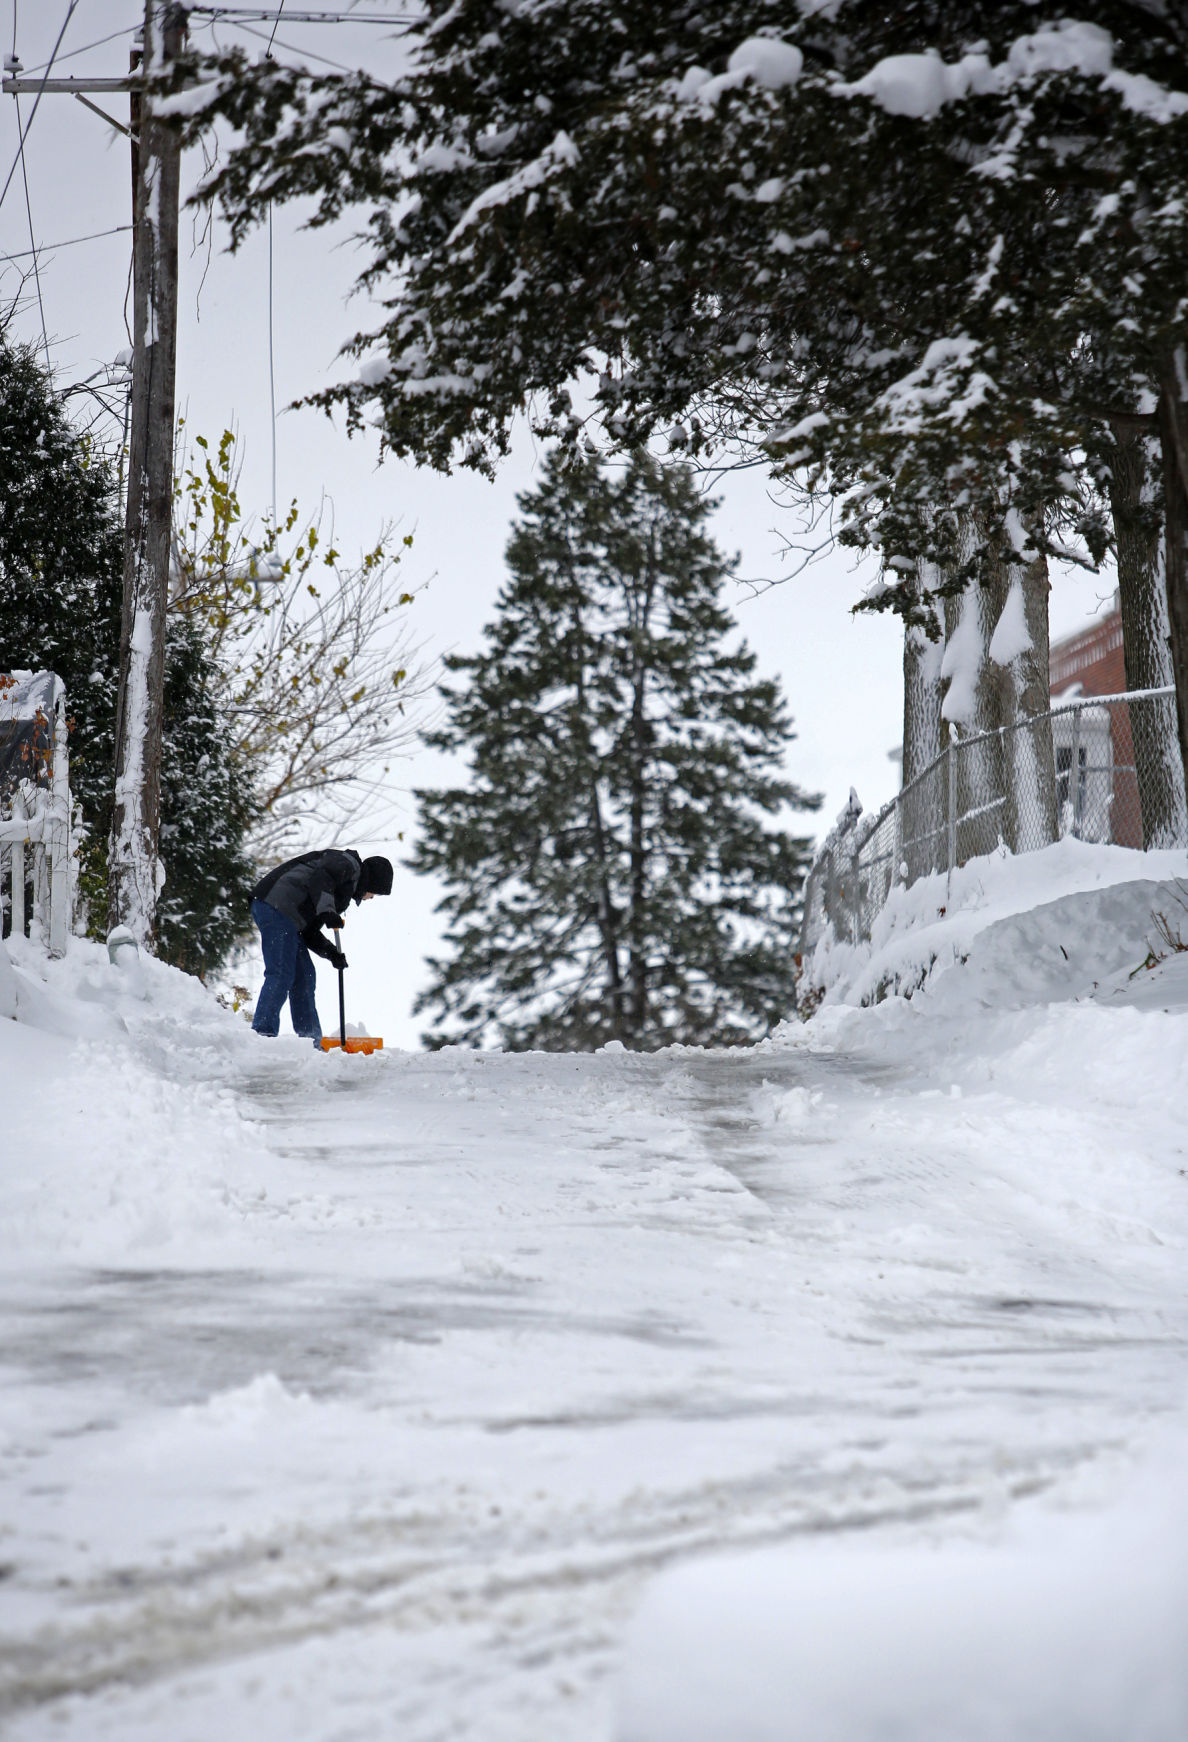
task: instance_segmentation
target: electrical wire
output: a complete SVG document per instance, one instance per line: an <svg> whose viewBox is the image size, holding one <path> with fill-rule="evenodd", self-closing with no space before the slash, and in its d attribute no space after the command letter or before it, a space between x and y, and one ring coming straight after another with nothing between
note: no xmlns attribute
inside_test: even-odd
<svg viewBox="0 0 1188 1742"><path fill-rule="evenodd" d="M271 59L272 53L272 49L276 34L284 8L285 0L280 0L280 4L276 13L271 34L268 43L266 54Z"/></svg>
<svg viewBox="0 0 1188 1742"><path fill-rule="evenodd" d="M66 14L35 99L28 123L20 133L19 144L2 191L0 191L0 208L3 204L17 170L23 161L24 144L31 129L47 82L66 31L80 0L69 0Z"/></svg>
<svg viewBox="0 0 1188 1742"><path fill-rule="evenodd" d="M20 143L19 149L34 276L47 370L52 369L40 276L37 244L33 220L24 146L24 135L21 123L19 94L15 98L15 107ZM13 0L13 26L12 59L15 66L17 59L18 23L18 0Z"/></svg>
<svg viewBox="0 0 1188 1742"><path fill-rule="evenodd" d="M274 337L274 233L273 202L268 206L268 336L272 483L272 520L274 537L278 528L277 480L277 448ZM280 0L266 52L267 58L272 59L272 49L285 1Z"/></svg>
<svg viewBox="0 0 1188 1742"><path fill-rule="evenodd" d="M119 38L131 35L141 29L140 23L124 27L92 42L70 51L57 57L59 64ZM26 70L30 76L47 69L50 63L41 63Z"/></svg>
<svg viewBox="0 0 1188 1742"><path fill-rule="evenodd" d="M23 135L19 152L33 264L33 272L40 318L47 370L52 369L40 276L38 252L32 213ZM15 98L18 132L21 126L19 95Z"/></svg>
<svg viewBox="0 0 1188 1742"><path fill-rule="evenodd" d="M68 246L72 246L126 232L134 227L130 224L124 224L99 232L42 245L26 250L12 252L5 250L0 257L9 260L26 258L35 253L47 254Z"/></svg>
<svg viewBox="0 0 1188 1742"><path fill-rule="evenodd" d="M317 61L338 71L349 74L358 70L307 49L298 47L292 43L280 42L278 46L301 59ZM222 20L233 28L243 31L262 41L267 41L264 32L256 30L252 26L237 20ZM212 27L216 20L211 20L207 27Z"/></svg>
<svg viewBox="0 0 1188 1742"><path fill-rule="evenodd" d="M274 340L273 207L270 201L268 215L268 338L271 450L272 484L272 522L274 533L278 530L277 487L277 427L274 354Z"/></svg>

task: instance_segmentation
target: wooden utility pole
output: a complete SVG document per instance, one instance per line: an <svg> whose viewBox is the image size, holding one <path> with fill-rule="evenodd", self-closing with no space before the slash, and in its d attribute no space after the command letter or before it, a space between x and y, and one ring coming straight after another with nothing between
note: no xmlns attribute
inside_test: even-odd
<svg viewBox="0 0 1188 1742"><path fill-rule="evenodd" d="M175 130L154 115L150 89L133 96L134 114L139 107L139 127L133 129L135 188L134 231L134 334L119 692L116 725L115 807L110 845L108 927L127 926L141 944L151 944L160 879L159 838L166 616L170 569L175 410L180 144ZM143 67L148 82L160 76L180 53L185 35L185 10L170 0L146 0Z"/></svg>
<svg viewBox="0 0 1188 1742"><path fill-rule="evenodd" d="M109 853L108 926L127 925L140 943L151 943L159 877L159 834L166 607L169 587L174 450L180 148L177 132L154 114L146 84L162 75L181 52L186 32L186 8L175 0L145 0L144 45L133 51L130 76L106 78L42 78L13 75L2 80L4 93L70 93L112 124L130 133L132 152L134 255L134 336L119 686L116 729L115 807ZM127 130L88 99L93 94L131 93L131 127Z"/></svg>

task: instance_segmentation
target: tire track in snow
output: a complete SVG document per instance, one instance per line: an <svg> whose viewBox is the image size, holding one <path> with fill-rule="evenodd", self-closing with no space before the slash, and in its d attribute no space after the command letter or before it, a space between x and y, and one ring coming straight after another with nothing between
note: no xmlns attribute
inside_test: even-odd
<svg viewBox="0 0 1188 1742"><path fill-rule="evenodd" d="M418 1631L482 1621L492 1628L525 1597L553 1593L560 1605L554 1623L559 1641L577 1630L620 1623L642 1579L684 1558L776 1544L804 1536L920 1523L974 1511L985 1502L984 1470L976 1467L938 1479L899 1477L872 1471L867 1498L830 1486L810 1469L797 1465L744 1481L711 1484L599 1519L599 1545L589 1545L590 1522L562 1515L511 1537L501 1530L476 1531L470 1520L416 1516L335 1520L317 1531L299 1525L234 1552L159 1571L128 1567L69 1593L75 1625L48 1628L16 1650L0 1649L0 1714L10 1715L113 1686L131 1686L343 1631L382 1626ZM1075 1456L1016 1473L1004 1488L1010 1500L1035 1495L1068 1472Z"/></svg>

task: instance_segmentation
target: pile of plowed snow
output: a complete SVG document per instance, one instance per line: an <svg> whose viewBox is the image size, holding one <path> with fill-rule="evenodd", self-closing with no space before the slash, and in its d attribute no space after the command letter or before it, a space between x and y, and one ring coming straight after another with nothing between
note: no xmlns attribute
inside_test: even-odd
<svg viewBox="0 0 1188 1742"><path fill-rule="evenodd" d="M1181 1415L1123 1489L1056 1514L1040 1504L1005 1514L998 1529L942 1532L803 1540L756 1553L705 1559L661 1575L642 1604L628 1642L616 1742L1120 1742L1184 1742L1188 1722L1188 1415ZM1100 1178L1115 1180L1120 1218L1142 1170L1161 1151L1188 1192L1188 1135L1176 1156L1188 1054L1188 871L1183 852L1143 853L1066 841L1018 860L1003 852L894 892L863 945L822 939L801 980L817 1005L808 1023L786 1023L773 1043L847 1055L919 1080L919 1096L982 1093L998 1079L1033 1084L1035 1122L1003 1126L1001 1160L1018 1164L1022 1189L1050 1193L1073 1209L1084 1185L1043 1136L1043 1107L1102 1108ZM932 1099L919 1107L921 1133L946 1103ZM1174 1234L1152 1222L1147 1232L1156 1249ZM950 1117L957 1143L962 1121L960 1097ZM1119 1108L1133 1107L1133 1123L1118 1125Z"/></svg>
<svg viewBox="0 0 1188 1742"><path fill-rule="evenodd" d="M1141 981L1144 961L1177 953L1161 935L1161 920L1188 942L1188 861L1181 850L1147 853L1067 839L1039 852L1015 858L1005 850L895 890L873 923L871 941L855 945L825 934L805 968L801 988L818 1007L868 1005L893 997L918 997L937 1008L982 1004L1006 1009L1120 992L1119 977Z"/></svg>
<svg viewBox="0 0 1188 1742"><path fill-rule="evenodd" d="M996 1544L951 1541L908 1546L878 1540L825 1542L699 1563L658 1580L637 1619L628 1654L618 1742L1120 1742L1181 1742L1188 1731L1188 1487L1183 1476L1182 1445L1161 1448L1127 1502L1093 1518L1031 1518L1027 1532Z"/></svg>

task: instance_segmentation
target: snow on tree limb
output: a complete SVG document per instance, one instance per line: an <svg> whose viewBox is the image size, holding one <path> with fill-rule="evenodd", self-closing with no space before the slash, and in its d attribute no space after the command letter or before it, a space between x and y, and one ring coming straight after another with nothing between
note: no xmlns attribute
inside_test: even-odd
<svg viewBox="0 0 1188 1742"><path fill-rule="evenodd" d="M431 0L412 72L385 91L363 74L328 79L226 59L206 69L225 81L214 108L243 132L208 187L240 236L275 197L311 196L316 224L357 208L365 221L363 288L377 297L376 325L346 343L347 377L314 400L357 426L378 423L389 450L437 466L494 470L518 415L576 456L590 437L629 449L666 436L696 464L762 461L837 500L842 538L886 553L886 584L868 603L924 621L915 562L930 563L953 589L1012 560L1004 504L1032 528L1038 551L1079 550L1094 564L1106 548L1100 457L1112 417L1145 414L1174 389L1176 352L1188 339L1188 23L1181 11L1124 0L1084 0L1072 22L1052 0L910 0L894 8L768 0L637 5L611 16L598 0L552 0L494 11L482 0ZM1168 402L1167 465L1188 471L1188 425ZM954 529L968 508L989 528L984 546L959 553Z"/></svg>

